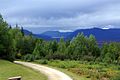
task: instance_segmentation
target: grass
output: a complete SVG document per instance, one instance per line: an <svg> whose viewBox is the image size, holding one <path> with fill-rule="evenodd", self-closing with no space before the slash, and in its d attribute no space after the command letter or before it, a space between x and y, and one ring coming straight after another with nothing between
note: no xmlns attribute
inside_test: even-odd
<svg viewBox="0 0 120 80"><path fill-rule="evenodd" d="M101 62L97 63L93 62L79 61L71 61L65 60L67 61L53 60L48 61L46 60L37 60L39 61L35 61L40 64L45 64L49 66L53 66L52 67L60 70L65 73L69 75L75 80L120 80L120 75L119 77L120 71L120 67L119 65L111 64L103 63Z"/></svg>
<svg viewBox="0 0 120 80"><path fill-rule="evenodd" d="M25 67L24 66L15 64L8 61L2 60L0 60L0 80L8 80L9 77L20 76L22 76L22 80L47 80L47 77L44 75L40 73L29 68Z"/></svg>

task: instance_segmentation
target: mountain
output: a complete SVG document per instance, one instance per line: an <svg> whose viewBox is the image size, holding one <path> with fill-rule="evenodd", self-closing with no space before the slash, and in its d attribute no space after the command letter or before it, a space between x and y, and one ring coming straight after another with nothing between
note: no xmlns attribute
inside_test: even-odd
<svg viewBox="0 0 120 80"><path fill-rule="evenodd" d="M85 34L83 35L90 36L88 35L92 34L96 37L97 41L120 41L120 29L103 29L97 28L93 28L91 29L80 29L75 31L69 35L68 34L67 39L71 39L77 35L77 34L82 32Z"/></svg>
<svg viewBox="0 0 120 80"><path fill-rule="evenodd" d="M29 31L24 29L23 31L25 35L30 35L32 32Z"/></svg>
<svg viewBox="0 0 120 80"><path fill-rule="evenodd" d="M40 38L46 40L52 40L52 38L46 35L38 34L33 34L33 33L29 31L24 29L25 30L23 30L25 35L30 35L32 33L33 36L37 38Z"/></svg>
<svg viewBox="0 0 120 80"><path fill-rule="evenodd" d="M120 29L104 29L96 28L92 28L90 29L79 29L73 32L66 32L52 31L48 31L41 34L33 34L34 37L41 38L45 40L54 40L55 39L59 41L60 37L62 37L66 40L70 40L74 37L78 35L76 34L83 32L85 36L90 36L88 35L93 34L96 38L97 41L101 43L104 42L116 41L120 41ZM31 34L31 32L27 30L24 30L25 35L27 35Z"/></svg>
<svg viewBox="0 0 120 80"><path fill-rule="evenodd" d="M47 31L43 33L42 34L42 35L51 36L49 37L56 38L61 38L61 37L65 38L73 32L65 32L53 31Z"/></svg>

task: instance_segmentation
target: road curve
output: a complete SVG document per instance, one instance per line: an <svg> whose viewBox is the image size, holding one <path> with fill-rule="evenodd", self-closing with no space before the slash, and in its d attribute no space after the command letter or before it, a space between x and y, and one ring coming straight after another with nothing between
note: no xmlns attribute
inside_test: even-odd
<svg viewBox="0 0 120 80"><path fill-rule="evenodd" d="M28 62L14 61L14 63L24 65L25 66L36 70L39 71L44 74L48 77L48 80L74 80L72 79L68 76L62 72L59 71L45 66L41 65Z"/></svg>

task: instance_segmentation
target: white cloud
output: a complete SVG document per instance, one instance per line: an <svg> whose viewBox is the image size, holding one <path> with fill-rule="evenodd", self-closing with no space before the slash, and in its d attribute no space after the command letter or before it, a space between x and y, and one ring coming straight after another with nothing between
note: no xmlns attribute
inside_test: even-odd
<svg viewBox="0 0 120 80"><path fill-rule="evenodd" d="M73 30L59 30L59 32L73 32Z"/></svg>

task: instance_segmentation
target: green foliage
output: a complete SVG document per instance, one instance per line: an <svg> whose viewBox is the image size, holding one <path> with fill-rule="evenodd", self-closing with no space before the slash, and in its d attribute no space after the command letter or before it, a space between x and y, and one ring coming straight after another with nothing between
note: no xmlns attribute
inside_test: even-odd
<svg viewBox="0 0 120 80"><path fill-rule="evenodd" d="M119 65L110 64L106 63L97 63L93 62L81 61L72 61L64 60L66 61L56 60L51 60L47 61L47 64L45 59L45 61L43 60L37 60L36 62L41 64L41 62L45 62L45 64L46 64L53 67L61 68L68 71L73 73L79 76L83 76L90 79L91 80L105 80L103 79L108 80L118 80L120 79L119 74L120 74Z"/></svg>
<svg viewBox="0 0 120 80"><path fill-rule="evenodd" d="M35 62L39 63L40 64L48 64L48 60L44 59L42 60L36 60Z"/></svg>
<svg viewBox="0 0 120 80"><path fill-rule="evenodd" d="M101 53L101 57L103 60L104 61L110 63L114 63L119 64L120 48L120 43L116 43L112 42L114 43L105 44L103 45Z"/></svg>
<svg viewBox="0 0 120 80"><path fill-rule="evenodd" d="M45 57L45 56L47 52L45 51L47 51L46 47L47 49L46 45L48 45L42 40L38 40L34 49L33 54L34 55L36 56L36 59L40 59L44 57Z"/></svg>
<svg viewBox="0 0 120 80"><path fill-rule="evenodd" d="M88 47L88 52L92 54L93 56L98 57L99 57L100 53L100 51L95 38L93 35L90 35L87 42L88 42L88 46L87 49Z"/></svg>
<svg viewBox="0 0 120 80"><path fill-rule="evenodd" d="M118 74L110 79L111 80L120 80L120 73L118 73Z"/></svg>
<svg viewBox="0 0 120 80"><path fill-rule="evenodd" d="M94 58L98 58L100 54L100 50L97 44L95 37L92 35L89 36L89 39L86 35L85 37L83 33L80 34L80 33L74 38L73 39L70 43L66 50L67 55L71 58L70 59L78 60L87 59L88 56L89 60L94 60ZM83 57L84 56L86 57Z"/></svg>
<svg viewBox="0 0 120 80"><path fill-rule="evenodd" d="M56 67L67 69L70 68L74 68L78 66L79 62L75 61L71 61L65 60L67 61L55 60L49 60L51 61L45 60L37 60L34 62L41 64L47 64L51 66Z"/></svg>
<svg viewBox="0 0 120 80"><path fill-rule="evenodd" d="M58 42L58 47L57 51L61 53L62 54L64 54L66 47L65 43L63 38L61 38L59 44Z"/></svg>
<svg viewBox="0 0 120 80"><path fill-rule="evenodd" d="M27 62L31 61L34 61L34 57L35 58L32 54L26 54L25 57L24 55L22 59L25 61L29 61Z"/></svg>
<svg viewBox="0 0 120 80"><path fill-rule="evenodd" d="M14 60L14 47L12 38L10 34L9 33L9 29L8 25L3 19L1 15L0 16L0 58L6 59L12 61Z"/></svg>

